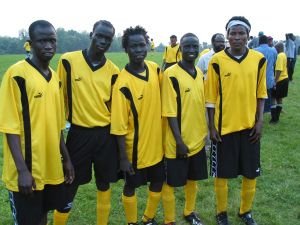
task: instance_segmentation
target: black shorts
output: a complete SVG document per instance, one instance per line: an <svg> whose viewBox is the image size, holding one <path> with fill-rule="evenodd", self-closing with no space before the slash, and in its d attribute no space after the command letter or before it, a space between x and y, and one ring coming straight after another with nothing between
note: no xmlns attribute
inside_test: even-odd
<svg viewBox="0 0 300 225"><path fill-rule="evenodd" d="M276 83L276 87L275 91L273 88L272 93L272 97L277 99L287 97L288 93L288 91L289 79L287 78L285 79L280 81Z"/></svg>
<svg viewBox="0 0 300 225"><path fill-rule="evenodd" d="M79 185L84 184L90 182L92 175L92 164L94 167L95 176L97 187L99 183L105 183L116 182L118 179L118 171L119 167L118 150L117 146L116 137L110 134L110 126L90 128L86 128L82 127L72 124L68 134L66 144L74 167L75 173L75 178L74 183Z"/></svg>
<svg viewBox="0 0 300 225"><path fill-rule="evenodd" d="M207 161L205 148L204 148L196 154L185 159L175 159L165 158L166 178L166 183L171 186L174 187L180 187L186 185L188 179L189 180L201 180L206 179L208 178L207 165Z"/></svg>
<svg viewBox="0 0 300 225"><path fill-rule="evenodd" d="M212 143L211 150L211 174L213 177L224 178L235 178L239 175L242 175L250 179L254 179L260 175L260 142L250 143L249 139L250 129L240 131L228 134L221 136L222 142L218 143Z"/></svg>
<svg viewBox="0 0 300 225"><path fill-rule="evenodd" d="M30 195L26 195L16 192L9 191L9 198L13 217L15 224L22 225L36 225L40 224L41 220L46 213L51 210L62 207L65 202L65 187L62 183L58 185L45 185L44 190L39 191L35 191Z"/></svg>
<svg viewBox="0 0 300 225"><path fill-rule="evenodd" d="M135 169L135 173L134 175L130 175L127 173L124 174L125 185L130 187L133 188L137 188L143 185L147 185L147 182L154 183L159 183L159 182L163 183L165 180L165 176L164 165L163 161L160 162L152 166L141 169Z"/></svg>

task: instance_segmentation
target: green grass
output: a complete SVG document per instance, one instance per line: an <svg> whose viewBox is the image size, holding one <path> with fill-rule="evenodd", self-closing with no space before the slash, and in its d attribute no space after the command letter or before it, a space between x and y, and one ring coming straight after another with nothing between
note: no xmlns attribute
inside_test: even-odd
<svg viewBox="0 0 300 225"><path fill-rule="evenodd" d="M299 143L300 125L300 63L298 59L294 76L296 80L289 86L289 95L284 101L284 111L281 116L279 124L275 125L269 125L270 114L265 114L264 123L264 128L261 151L262 176L258 178L256 195L253 210L254 217L260 225L295 225L300 224L300 147ZM96 224L96 188L94 182L81 187L76 197L75 204L70 216L69 225L91 225ZM207 180L199 183L199 191L196 209L201 215L206 225L211 225L215 224L215 198L213 188L213 178ZM121 196L123 181L120 181L113 185L112 202L112 207L110 221L110 225L125 224L125 219L124 212L121 200ZM236 225L242 225L236 215L239 207L240 196L240 178L229 181L229 200L228 211L231 224ZM0 180L0 225L11 225L12 223L7 191ZM182 212L184 205L184 196L182 188L178 188L176 193L177 209L177 224L181 225L186 224L182 218ZM2 75L10 64L11 64L24 57L21 55L0 56L0 74ZM122 69L127 61L126 53L110 53L106 55ZM138 208L139 218L141 218L146 202L146 187L142 187L137 191L139 202ZM162 55L159 53L151 53L147 58L161 64ZM156 218L160 225L163 221L163 211L160 204ZM2 168L2 146L0 143L0 173ZM53 60L51 65L55 68L59 55L57 55ZM50 213L48 222L52 222L52 217Z"/></svg>

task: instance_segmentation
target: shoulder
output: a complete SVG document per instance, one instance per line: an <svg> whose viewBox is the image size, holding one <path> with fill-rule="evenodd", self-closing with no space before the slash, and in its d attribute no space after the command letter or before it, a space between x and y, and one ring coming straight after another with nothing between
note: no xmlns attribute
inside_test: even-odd
<svg viewBox="0 0 300 225"><path fill-rule="evenodd" d="M105 66L107 66L112 73L119 73L120 71L119 67L115 64L109 59L107 59Z"/></svg>

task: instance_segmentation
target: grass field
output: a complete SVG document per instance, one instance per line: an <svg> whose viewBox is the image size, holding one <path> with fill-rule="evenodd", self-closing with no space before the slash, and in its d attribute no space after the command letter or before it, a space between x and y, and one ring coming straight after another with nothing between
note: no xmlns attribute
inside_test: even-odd
<svg viewBox="0 0 300 225"><path fill-rule="evenodd" d="M289 88L289 95L284 101L284 111L281 116L279 124L275 125L269 125L270 114L265 114L264 119L264 128L261 151L262 176L258 178L256 195L253 210L253 214L259 225L300 225L300 125L300 60L298 60L294 76L294 81ZM70 216L69 225L92 225L96 223L96 188L93 182L81 187L76 197L75 204ZM213 188L213 179L211 178L203 182L199 182L199 191L196 208L206 225L211 225L215 224L215 198ZM110 225L121 225L125 224L125 218L121 198L121 193L123 181L119 181L118 183L113 185L112 206L110 221ZM239 207L239 201L240 179L235 179L229 182L229 204L228 208L229 218L232 225L242 225L236 215ZM13 225L8 200L8 194L0 180L0 225ZM184 205L184 196L183 191L180 187L176 192L177 210L177 224L180 225L186 224L182 218L182 212ZM0 79L9 65L15 62L19 59L23 58L23 55L9 55L5 56L0 56ZM111 53L106 56L111 59L121 68L127 63L127 56L123 53ZM145 196L147 189L144 187L138 190L139 206L139 218L141 218L146 201ZM148 59L155 61L160 64L162 56L159 52L148 55ZM163 221L163 211L160 205L156 218L160 225ZM0 173L2 168L2 144L0 144ZM57 55L53 60L51 65L56 68L57 61L59 56ZM52 217L49 213L49 222L52 223Z"/></svg>

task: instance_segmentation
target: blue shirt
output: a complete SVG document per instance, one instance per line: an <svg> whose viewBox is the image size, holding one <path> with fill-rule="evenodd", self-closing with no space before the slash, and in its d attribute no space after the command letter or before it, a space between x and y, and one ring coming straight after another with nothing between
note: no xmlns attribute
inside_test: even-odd
<svg viewBox="0 0 300 225"><path fill-rule="evenodd" d="M258 46L260 47L255 48L255 49L263 54L267 61L266 78L267 89L270 89L275 86L275 83L274 72L277 56L277 52L275 48L272 48L267 45L269 44L262 44Z"/></svg>

